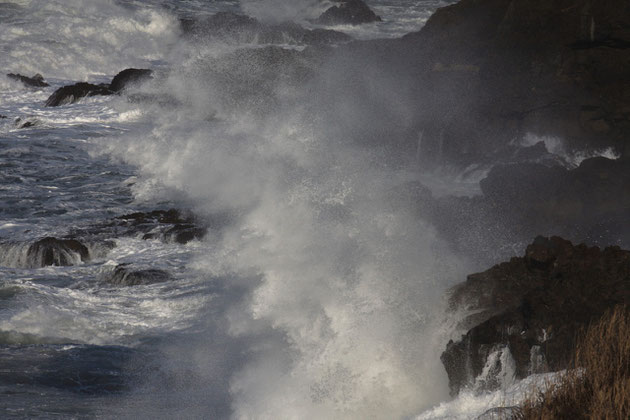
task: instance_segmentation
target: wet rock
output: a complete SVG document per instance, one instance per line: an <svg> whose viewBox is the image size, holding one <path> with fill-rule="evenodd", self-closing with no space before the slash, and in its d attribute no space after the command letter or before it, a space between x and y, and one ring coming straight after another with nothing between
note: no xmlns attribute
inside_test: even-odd
<svg viewBox="0 0 630 420"><path fill-rule="evenodd" d="M28 87L46 87L51 86L45 82L43 77L41 74L37 74L31 77L29 77L18 74L8 73L7 77L11 79L16 80Z"/></svg>
<svg viewBox="0 0 630 420"><path fill-rule="evenodd" d="M351 37L343 33L330 30L318 29L312 30L306 29L295 23L289 22L277 24L266 24L248 16L227 12L220 12L207 18L201 19L181 19L183 33L190 37L220 39L227 42L251 43L260 44L282 44L315 45L336 44L351 41Z"/></svg>
<svg viewBox="0 0 630 420"><path fill-rule="evenodd" d="M157 269L150 269L134 270L127 264L120 264L115 269L111 276L106 281L110 284L118 286L127 286L146 285L165 282L172 279L171 275L165 271Z"/></svg>
<svg viewBox="0 0 630 420"><path fill-rule="evenodd" d="M84 97L90 97L100 95L111 95L115 92L110 89L108 85L104 84L96 85L82 82L77 84L63 87L56 90L47 100L45 104L48 107L53 107L75 103L80 99Z"/></svg>
<svg viewBox="0 0 630 420"><path fill-rule="evenodd" d="M142 239L161 239L166 241L184 244L196 239L201 239L206 235L208 228L202 224L194 215L185 213L175 209L168 210L158 210L150 212L139 212L121 216L117 220L120 225L128 228L127 234L136 235L142 235Z"/></svg>
<svg viewBox="0 0 630 420"><path fill-rule="evenodd" d="M450 305L453 310L465 309L475 313L464 320L464 325L470 329L461 339L449 342L441 358L449 377L449 383L453 396L466 387L472 387L489 363L489 358L499 350L508 350L515 378L523 378L531 374L566 369L574 351L575 339L580 330L616 305L630 304L630 252L616 247L601 248L576 245L558 237L538 237L527 248L525 255L495 266L485 272L468 276L466 282L451 290ZM483 378L487 389L493 389L500 381Z"/></svg>
<svg viewBox="0 0 630 420"><path fill-rule="evenodd" d="M327 9L316 21L317 23L325 25L331 25L346 24L357 25L361 24L381 21L381 18L374 13L362 0L341 0L334 2L338 4Z"/></svg>
<svg viewBox="0 0 630 420"><path fill-rule="evenodd" d="M140 69L130 68L124 70L119 73L113 78L109 88L112 91L118 93L122 91L132 85L142 83L146 81L151 79L153 75L153 71L148 69Z"/></svg>
<svg viewBox="0 0 630 420"><path fill-rule="evenodd" d="M613 160L600 157L585 160L576 168L571 170L558 166L549 166L539 163L525 163L495 166L480 184L483 195L472 197L441 197L436 200L435 211L431 217L442 235L450 241L458 250L486 263L493 263L514 254L514 249L525 246L529 239L539 234L563 236L573 241L602 246L613 244L630 248L630 195L628 191L630 180L630 161L626 159Z"/></svg>
<svg viewBox="0 0 630 420"><path fill-rule="evenodd" d="M16 118L15 123L14 121L15 125L18 129L30 128L35 126L39 124L39 120L35 119L28 119Z"/></svg>
<svg viewBox="0 0 630 420"><path fill-rule="evenodd" d="M35 242L27 249L27 260L30 267L61 266L65 266L76 265L89 260L90 256L88 248L82 243L73 239L59 239L52 237L46 237Z"/></svg>

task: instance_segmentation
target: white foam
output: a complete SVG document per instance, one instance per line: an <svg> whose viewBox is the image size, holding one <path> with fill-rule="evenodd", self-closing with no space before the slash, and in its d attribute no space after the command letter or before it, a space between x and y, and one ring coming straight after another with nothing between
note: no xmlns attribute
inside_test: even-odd
<svg viewBox="0 0 630 420"><path fill-rule="evenodd" d="M178 25L174 18L156 9L142 9L134 12L122 7L112 0L33 0L23 4L24 9L20 12L29 17L26 23L0 22L0 29L4 50L0 67L7 72L17 72L27 75L41 73L47 78L55 77L86 81L95 75L111 75L129 67L145 68L163 57L175 40L178 33Z"/></svg>
<svg viewBox="0 0 630 420"><path fill-rule="evenodd" d="M470 391L463 392L453 400L441 403L435 407L415 417L416 420L473 420L490 410L503 407L510 408L519 405L535 391L544 390L551 384L558 381L563 372L558 373L538 374L529 376L523 380L515 382L509 387L489 393L474 393ZM509 418L509 415L503 416L499 413L496 418Z"/></svg>

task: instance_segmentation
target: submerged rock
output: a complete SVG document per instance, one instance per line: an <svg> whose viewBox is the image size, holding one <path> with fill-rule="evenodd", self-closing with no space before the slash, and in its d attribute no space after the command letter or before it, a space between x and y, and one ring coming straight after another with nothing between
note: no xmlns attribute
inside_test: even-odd
<svg viewBox="0 0 630 420"><path fill-rule="evenodd" d="M63 87L56 90L46 101L45 106L52 107L75 103L80 99L84 97L88 97L100 95L111 95L116 93L109 88L109 85L103 84L96 85L82 82L77 84Z"/></svg>
<svg viewBox="0 0 630 420"><path fill-rule="evenodd" d="M327 9L316 21L317 23L325 25L332 25L345 24L358 25L360 24L381 21L381 18L374 13L362 0L341 0L334 2L338 4Z"/></svg>
<svg viewBox="0 0 630 420"><path fill-rule="evenodd" d="M7 76L8 78L19 81L28 87L46 87L51 86L45 82L43 77L41 74L37 74L31 77L29 77L18 74L9 73Z"/></svg>
<svg viewBox="0 0 630 420"><path fill-rule="evenodd" d="M452 394L457 394L461 389L481 384L484 389L495 389L501 382L500 375L508 372L516 378L523 378L531 374L566 369L574 351L576 337L581 329L602 316L605 311L617 305L630 305L630 252L616 247L601 248L576 245L558 237L538 237L527 249L523 257L513 258L508 262L497 265L482 273L470 275L465 283L455 287L451 292L450 305L453 310L465 309L475 313L463 321L469 330L461 339L449 342L441 358L446 369ZM504 352L505 357L498 363L497 352Z"/></svg>
<svg viewBox="0 0 630 420"><path fill-rule="evenodd" d="M170 242L176 242L181 244L185 244L195 239L201 239L206 235L208 228L202 224L194 215L185 213L175 209L168 210L157 210L150 212L139 212L117 217L117 224L128 229L127 234L136 236L141 235L143 239L161 239Z"/></svg>
<svg viewBox="0 0 630 420"><path fill-rule="evenodd" d="M35 126L39 124L40 122L39 120L35 118L29 119L16 118L14 122L16 127L19 129L30 128Z"/></svg>
<svg viewBox="0 0 630 420"><path fill-rule="evenodd" d="M146 285L165 282L172 279L171 275L165 271L157 269L152 269L134 270L127 264L120 264L115 269L111 276L106 281L110 284L118 286L127 286Z"/></svg>
<svg viewBox="0 0 630 420"><path fill-rule="evenodd" d="M62 266L67 266L80 264L81 262L88 261L90 257L88 248L82 243L73 239L59 239L52 237L46 237L35 242L27 249L27 259L29 267Z"/></svg>

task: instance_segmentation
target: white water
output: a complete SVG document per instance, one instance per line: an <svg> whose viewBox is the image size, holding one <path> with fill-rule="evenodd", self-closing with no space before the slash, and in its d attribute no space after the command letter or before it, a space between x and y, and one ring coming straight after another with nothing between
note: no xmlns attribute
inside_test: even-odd
<svg viewBox="0 0 630 420"><path fill-rule="evenodd" d="M184 385L164 388L161 377L148 376L140 388L115 400L112 411L128 417L221 417L226 404L234 418L338 419L409 418L438 405L418 418L466 418L505 401L497 394L472 398L467 393L450 403L438 404L448 398L447 379L438 357L453 330L444 315L443 291L466 277L470 264L450 252L407 194L420 178L413 166L384 154L382 149L347 136L364 105L352 97L334 71L337 62L329 63L306 85L287 84L282 75L260 84L256 78L267 71L247 61L228 59L235 46L190 44L180 39L174 9L188 13L220 11L219 2L167 2L163 9L157 1L32 1L0 9L8 18L0 22L0 69L5 72L42 73L53 86L36 93L0 76L0 114L9 116L0 129L12 146L2 152L9 157L26 155L52 140L76 146L77 154L58 152L84 169L97 162L120 174L93 177L104 181L80 186L43 184L45 194L70 212L45 218L3 215L2 230L21 240L60 232L71 224L123 213L129 206L169 202L191 207L202 216L230 213L232 221L200 242L184 247L130 238L118 239L116 249L84 266L8 272L7 287L16 287L22 300L1 314L0 331L68 342L135 347L150 337L167 337L156 346L164 355L160 366ZM173 97L182 105L132 104L120 98L93 98L57 109L45 108L41 104L55 88L72 81L105 82L125 67L150 67L160 69L155 85L143 87L144 93ZM398 2L373 2L385 22L358 28L339 28L359 38L392 37L420 27L438 3ZM122 289L102 285L101 278L118 264L130 262L138 266L169 269L179 282ZM242 8L266 19L265 13L302 19L313 13L310 2L286 2L243 3ZM390 110L396 122L405 123L405 99L384 86L374 87L367 76L356 83ZM18 131L11 121L24 116L38 119L37 127ZM453 185L439 178L427 182L447 193ZM456 186L456 193L476 192L474 182ZM361 127L368 132L382 129L376 119ZM342 99L331 106L325 97L334 91Z"/></svg>

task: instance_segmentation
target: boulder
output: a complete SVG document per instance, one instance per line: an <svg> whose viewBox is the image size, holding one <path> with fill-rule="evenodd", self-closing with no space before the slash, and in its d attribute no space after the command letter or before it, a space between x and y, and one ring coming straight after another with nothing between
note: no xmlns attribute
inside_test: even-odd
<svg viewBox="0 0 630 420"><path fill-rule="evenodd" d="M27 262L29 267L34 268L49 266L65 266L76 265L89 260L90 256L88 248L82 243L74 239L59 239L52 237L47 237L37 241L30 245L27 251Z"/></svg>
<svg viewBox="0 0 630 420"><path fill-rule="evenodd" d="M19 81L23 84L28 87L34 87L38 88L51 86L45 82L43 77L41 74L37 74L31 77L29 77L18 74L9 73L7 76L8 78Z"/></svg>
<svg viewBox="0 0 630 420"><path fill-rule="evenodd" d="M374 13L362 0L339 0L337 5L328 8L315 22L324 25L335 25L344 24L357 25L361 24L381 21L381 18Z"/></svg>
<svg viewBox="0 0 630 420"><path fill-rule="evenodd" d="M165 282L171 280L172 278L169 273L163 270L155 269L150 269L134 270L127 264L121 264L116 267L111 275L107 278L106 282L113 285L120 286L127 286L146 285Z"/></svg>
<svg viewBox="0 0 630 420"><path fill-rule="evenodd" d="M466 282L452 289L449 301L452 310L472 312L461 324L469 330L458 340L449 342L441 358L448 374L451 393L455 395L464 388L495 389L502 383L501 374L522 378L532 374L566 369L569 365L577 336L581 330L616 305L630 305L630 252L616 247L601 248L576 245L558 237L538 237L527 248L524 256L512 258L509 262L501 263L482 273L470 275Z"/></svg>
<svg viewBox="0 0 630 420"><path fill-rule="evenodd" d="M124 70L119 73L113 78L109 88L112 91L118 93L122 91L132 85L142 83L152 78L153 74L153 71L148 69L141 69L129 68Z"/></svg>
<svg viewBox="0 0 630 420"><path fill-rule="evenodd" d="M63 87L56 90L46 101L45 106L52 107L75 103L80 99L84 97L88 97L100 95L110 95L116 93L109 88L109 85L103 84L96 85L82 82L72 85Z"/></svg>

